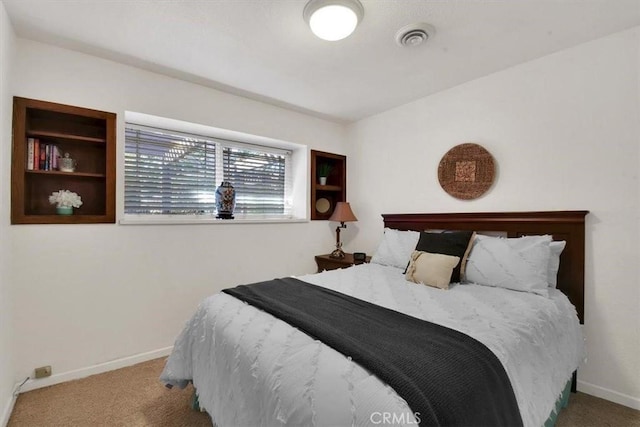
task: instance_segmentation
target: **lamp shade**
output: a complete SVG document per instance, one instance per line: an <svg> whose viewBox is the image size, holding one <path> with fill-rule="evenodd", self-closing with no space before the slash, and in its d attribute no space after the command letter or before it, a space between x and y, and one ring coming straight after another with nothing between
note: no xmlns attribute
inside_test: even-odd
<svg viewBox="0 0 640 427"><path fill-rule="evenodd" d="M348 202L338 202L333 213L329 219L329 221L344 222L353 222L357 221L357 219L352 211Z"/></svg>

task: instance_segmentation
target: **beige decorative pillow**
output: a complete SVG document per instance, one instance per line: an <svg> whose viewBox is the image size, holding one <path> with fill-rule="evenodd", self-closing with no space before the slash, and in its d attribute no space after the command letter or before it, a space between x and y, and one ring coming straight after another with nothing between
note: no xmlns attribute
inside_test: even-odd
<svg viewBox="0 0 640 427"><path fill-rule="evenodd" d="M406 280L442 289L448 289L453 270L458 265L460 258L456 256L452 256L419 251L414 251L411 256L410 263L405 276Z"/></svg>

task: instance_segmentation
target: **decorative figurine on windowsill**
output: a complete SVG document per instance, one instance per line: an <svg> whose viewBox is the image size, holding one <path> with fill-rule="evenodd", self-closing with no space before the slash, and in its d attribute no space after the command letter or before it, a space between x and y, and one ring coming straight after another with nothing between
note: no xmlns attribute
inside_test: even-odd
<svg viewBox="0 0 640 427"><path fill-rule="evenodd" d="M225 182L223 181L220 186L216 190L215 194L217 213L218 211L216 218L223 219L234 219L233 213L235 206L235 198L236 196L234 187L232 186L230 182Z"/></svg>

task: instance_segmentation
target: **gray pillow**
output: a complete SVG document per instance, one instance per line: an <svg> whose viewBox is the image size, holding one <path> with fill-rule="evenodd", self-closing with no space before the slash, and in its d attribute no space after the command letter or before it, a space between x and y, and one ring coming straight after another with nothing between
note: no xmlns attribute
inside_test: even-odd
<svg viewBox="0 0 640 427"><path fill-rule="evenodd" d="M553 288L557 288L557 277L559 269L560 261L560 256L566 245L566 241L552 241L550 244L550 256L548 268L548 276L547 278L549 287Z"/></svg>
<svg viewBox="0 0 640 427"><path fill-rule="evenodd" d="M385 228L383 236L376 251L369 262L383 265L392 266L404 269L409 261L412 253L415 248L421 234L416 231L404 231L387 228Z"/></svg>
<svg viewBox="0 0 640 427"><path fill-rule="evenodd" d="M526 236L518 238L500 238L478 235L467 260L466 269L466 280L477 284L505 288L548 296L548 278L551 236Z"/></svg>

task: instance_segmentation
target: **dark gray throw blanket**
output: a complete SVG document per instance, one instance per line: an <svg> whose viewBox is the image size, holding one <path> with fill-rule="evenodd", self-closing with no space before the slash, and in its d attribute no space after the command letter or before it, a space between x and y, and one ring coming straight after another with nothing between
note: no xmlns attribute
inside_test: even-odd
<svg viewBox="0 0 640 427"><path fill-rule="evenodd" d="M408 404L422 426L522 426L522 421L510 381L500 361L485 345L460 332L369 303L340 293L291 278L285 278L222 290L224 292L267 312L321 341L367 369L393 388Z"/></svg>

